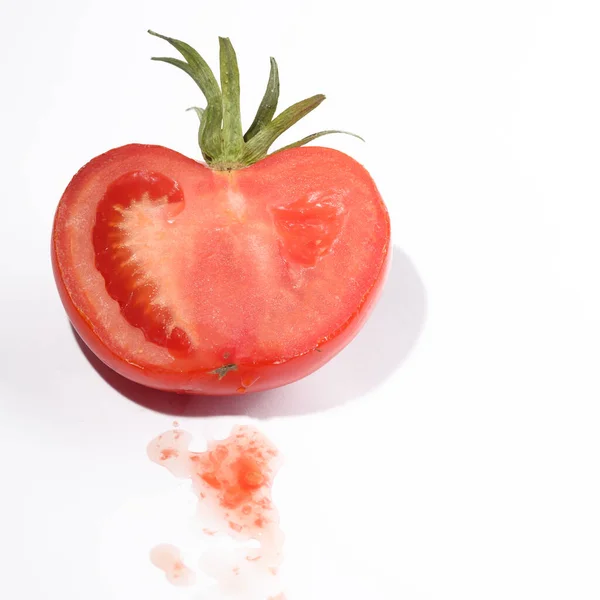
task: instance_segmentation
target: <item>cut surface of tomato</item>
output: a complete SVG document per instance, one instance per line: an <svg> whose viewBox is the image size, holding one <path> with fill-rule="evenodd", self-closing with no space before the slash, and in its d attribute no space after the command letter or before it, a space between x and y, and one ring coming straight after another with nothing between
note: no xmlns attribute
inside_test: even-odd
<svg viewBox="0 0 600 600"><path fill-rule="evenodd" d="M120 373L145 385L182 392L226 394L264 389L288 383L313 371L337 353L358 331L381 289L389 259L390 228L387 211L370 176L356 161L337 151L316 147L296 148L280 152L249 167L231 171L216 171L160 146L129 145L111 151L91 161L75 177L64 194L56 215L53 236L53 263L63 302L79 334L99 357Z"/></svg>

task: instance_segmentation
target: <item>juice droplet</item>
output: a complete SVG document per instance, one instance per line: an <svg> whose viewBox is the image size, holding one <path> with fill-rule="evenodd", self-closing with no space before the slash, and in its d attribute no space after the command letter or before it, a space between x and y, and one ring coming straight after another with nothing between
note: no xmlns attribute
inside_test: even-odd
<svg viewBox="0 0 600 600"><path fill-rule="evenodd" d="M184 564L181 558L181 551L176 547L169 544L160 544L152 549L150 556L151 562L158 568L164 572L169 582L177 586L190 586L194 584L196 579L195 573Z"/></svg>

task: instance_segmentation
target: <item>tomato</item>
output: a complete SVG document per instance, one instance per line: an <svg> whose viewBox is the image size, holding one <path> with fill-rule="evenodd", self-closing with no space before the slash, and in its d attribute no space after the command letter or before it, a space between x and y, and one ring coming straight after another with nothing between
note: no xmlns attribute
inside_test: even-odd
<svg viewBox="0 0 600 600"><path fill-rule="evenodd" d="M328 148L295 145L265 157L266 151L250 141L278 120L267 114L255 135L228 144L228 89L222 74L221 115L217 123L221 146L211 146L211 120L200 125L200 144L208 166L161 146L133 144L111 150L84 165L68 186L57 208L52 237L52 262L59 293L72 324L90 349L107 365L125 377L151 387L183 393L228 394L262 390L290 383L316 370L342 349L360 330L380 293L390 259L390 225L387 210L368 172L349 156ZM221 62L232 65L232 49L221 39Z"/></svg>

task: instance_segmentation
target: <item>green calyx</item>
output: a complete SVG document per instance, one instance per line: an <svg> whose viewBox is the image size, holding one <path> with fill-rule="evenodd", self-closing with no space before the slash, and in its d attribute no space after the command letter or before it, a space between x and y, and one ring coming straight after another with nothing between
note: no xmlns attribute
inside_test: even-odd
<svg viewBox="0 0 600 600"><path fill-rule="evenodd" d="M198 141L203 156L208 166L216 170L232 170L246 167L266 157L271 146L280 135L322 103L325 97L319 94L298 102L275 116L280 90L278 67L275 59L271 57L271 67L267 88L254 119L248 130L243 134L240 107L240 88L238 64L235 52L228 38L219 38L220 52L220 85L211 69L195 49L185 43L149 30L150 34L167 41L181 54L184 60L168 57L153 57L152 60L161 61L174 65L188 74L200 88L207 102L206 108L192 107L200 119ZM344 133L362 139L356 134L338 130L326 130L308 136L277 151L301 146L324 135L335 133Z"/></svg>

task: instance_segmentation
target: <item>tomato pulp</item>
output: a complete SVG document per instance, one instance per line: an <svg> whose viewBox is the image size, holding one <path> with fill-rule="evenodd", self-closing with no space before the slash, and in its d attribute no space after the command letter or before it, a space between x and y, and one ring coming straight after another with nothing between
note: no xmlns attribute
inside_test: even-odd
<svg viewBox="0 0 600 600"><path fill-rule="evenodd" d="M52 263L61 298L76 331L95 354L110 367L127 378L150 387L184 393L229 394L268 389L295 381L325 364L353 338L366 319L382 287L390 258L390 227L388 213L372 179L363 167L342 152L320 147L300 147L281 151L243 169L217 171L164 147L134 144L114 149L92 160L77 173L64 193L56 213L52 237Z"/></svg>

